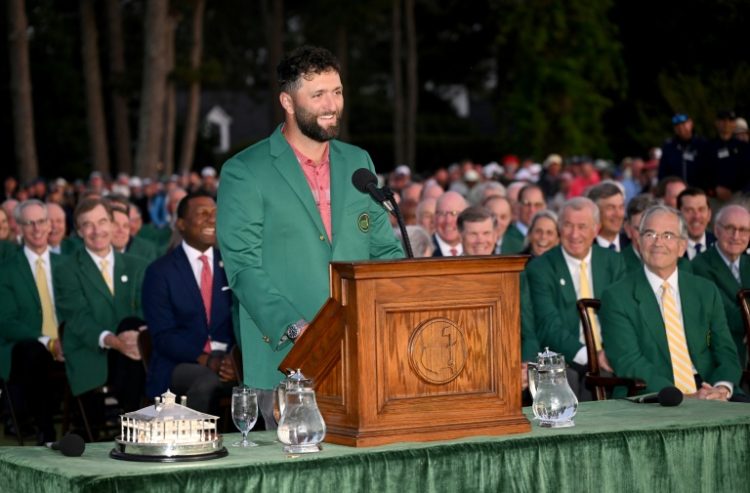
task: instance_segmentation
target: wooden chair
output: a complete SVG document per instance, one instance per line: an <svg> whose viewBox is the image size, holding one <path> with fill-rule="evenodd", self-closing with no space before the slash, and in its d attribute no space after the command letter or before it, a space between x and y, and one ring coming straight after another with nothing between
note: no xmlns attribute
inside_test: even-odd
<svg viewBox="0 0 750 493"><path fill-rule="evenodd" d="M745 328L746 338L746 344L750 344L750 289L740 289L737 294L737 298ZM750 358L749 358L743 371L742 381L746 385L750 385Z"/></svg>
<svg viewBox="0 0 750 493"><path fill-rule="evenodd" d="M141 360L145 370L147 374L148 372L151 358L153 350L152 339L149 331L146 327L146 329L140 331L138 335L137 343L141 357Z"/></svg>
<svg viewBox="0 0 750 493"><path fill-rule="evenodd" d="M611 392L614 387L619 386L623 386L627 387L628 396L633 396L647 387L644 382L636 379L613 376L603 376L599 366L597 350L595 345L591 320L590 313L599 309L601 305L601 301L597 299L587 298L579 299L576 304L583 327L584 336L588 358L588 370L585 378L587 387L592 388L596 400L607 400L607 391Z"/></svg>

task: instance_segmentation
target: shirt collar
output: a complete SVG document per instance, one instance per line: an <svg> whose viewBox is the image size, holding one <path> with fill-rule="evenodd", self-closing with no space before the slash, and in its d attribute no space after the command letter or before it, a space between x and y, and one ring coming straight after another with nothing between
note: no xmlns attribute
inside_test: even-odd
<svg viewBox="0 0 750 493"><path fill-rule="evenodd" d="M569 268L573 268L580 269L580 265L582 261L585 261L590 270L592 253L593 248L590 248L587 254L583 259L579 259L574 257L567 253L564 247L560 246L563 256Z"/></svg>
<svg viewBox="0 0 750 493"><path fill-rule="evenodd" d="M728 259L723 253L719 247L718 249L718 245L714 245L715 248L719 255L727 266L731 269L732 265L736 265L739 269L739 264L740 262L741 256L740 256L733 262Z"/></svg>
<svg viewBox="0 0 750 493"><path fill-rule="evenodd" d="M194 248L189 245L183 240L182 243L182 247L188 259L192 262L198 261L200 256L204 255L208 258L209 264L213 265L213 247L209 247L204 253Z"/></svg>
<svg viewBox="0 0 750 493"><path fill-rule="evenodd" d="M114 248L110 246L108 254L103 257L101 257L93 252L87 248L84 248L99 269L102 260L106 260L110 267L114 266Z"/></svg>
<svg viewBox="0 0 750 493"><path fill-rule="evenodd" d="M698 241L694 241L688 237L688 246L689 246L694 249L696 244L699 243L701 244L704 250L706 249L707 245L706 240L706 236L705 231L702 236Z"/></svg>
<svg viewBox="0 0 750 493"><path fill-rule="evenodd" d="M463 246L461 242L455 245L451 245L444 241L436 231L435 238L442 252L450 252L451 249L457 249L457 255L463 255Z"/></svg>
<svg viewBox="0 0 750 493"><path fill-rule="evenodd" d="M38 254L30 249L28 246L24 245L23 250L26 257L31 264L36 264L37 258L42 258L45 265L50 265L50 249L46 248L42 254Z"/></svg>
<svg viewBox="0 0 750 493"><path fill-rule="evenodd" d="M643 266L645 274L650 286L655 294L659 297L661 288L665 280L651 271L645 264ZM670 285L673 293L678 293L678 275L679 269L675 268L674 272L665 281Z"/></svg>

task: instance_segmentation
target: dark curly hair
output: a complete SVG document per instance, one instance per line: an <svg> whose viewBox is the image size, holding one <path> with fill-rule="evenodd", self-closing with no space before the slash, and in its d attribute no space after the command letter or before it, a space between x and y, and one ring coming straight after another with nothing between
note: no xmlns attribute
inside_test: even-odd
<svg viewBox="0 0 750 493"><path fill-rule="evenodd" d="M301 83L300 78L312 74L318 74L332 70L338 73L340 72L340 66L338 61L330 51L324 48L305 45L294 50L288 54L279 64L277 68L277 74L281 91L289 93L296 91L300 87Z"/></svg>

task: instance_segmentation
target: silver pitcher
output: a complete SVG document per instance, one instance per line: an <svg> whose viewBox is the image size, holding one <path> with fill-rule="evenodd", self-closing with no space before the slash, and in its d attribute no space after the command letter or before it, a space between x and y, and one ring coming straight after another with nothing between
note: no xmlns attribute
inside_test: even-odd
<svg viewBox="0 0 750 493"><path fill-rule="evenodd" d="M324 439L326 432L326 426L317 404L311 380L306 378L299 369L290 372L288 376L276 389L276 407L280 416L278 420L277 436L280 442L284 444L284 452L294 454L316 452L321 450L320 444Z"/></svg>
<svg viewBox="0 0 750 493"><path fill-rule="evenodd" d="M544 353L538 353L537 363L528 363L528 379L529 387L533 400L532 410L541 427L557 428L574 426L574 417L577 411L578 400L567 382L565 359L563 355L551 351L546 347Z"/></svg>

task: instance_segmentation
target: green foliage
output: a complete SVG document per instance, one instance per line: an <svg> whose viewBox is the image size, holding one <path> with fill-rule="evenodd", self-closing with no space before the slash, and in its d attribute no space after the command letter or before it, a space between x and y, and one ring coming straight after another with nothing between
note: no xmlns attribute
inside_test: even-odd
<svg viewBox="0 0 750 493"><path fill-rule="evenodd" d="M531 0L526 2L502 1L496 3L498 20L497 57L500 76L497 89L497 103L500 141L508 150L538 156L548 153L610 155L602 123L603 116L615 98L621 97L624 87L624 67L620 60L620 46L616 36L616 29L607 16L612 3L608 0L569 0L565 2L546 0Z"/></svg>

